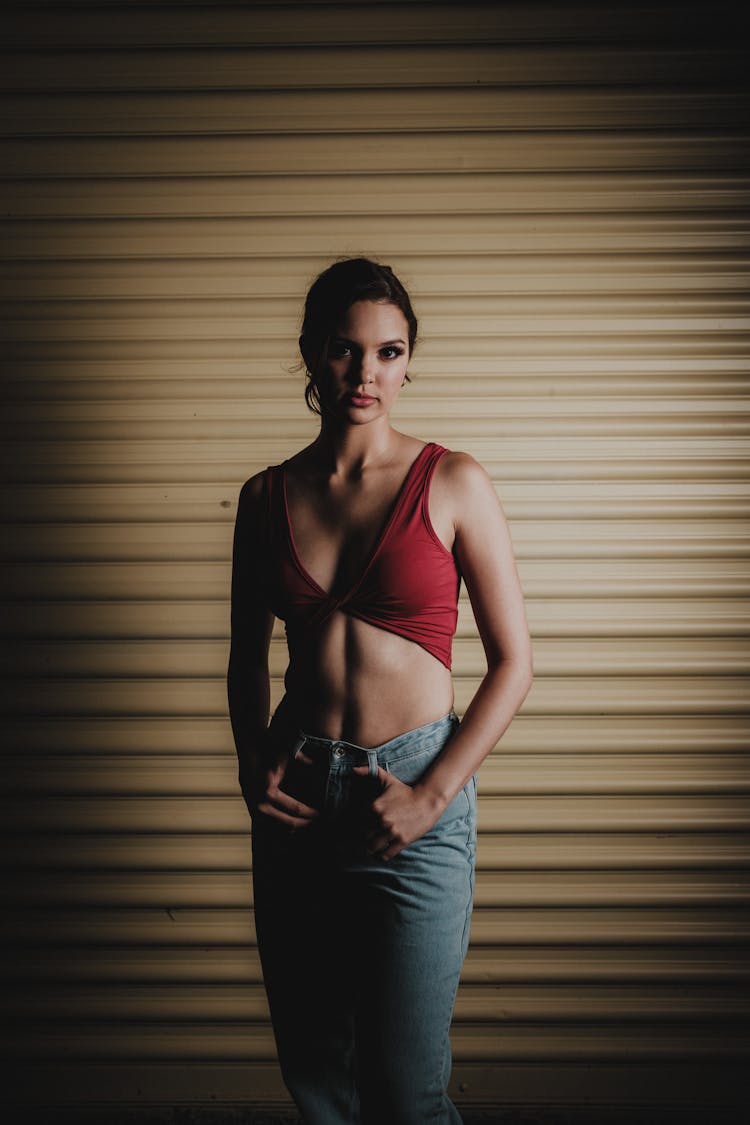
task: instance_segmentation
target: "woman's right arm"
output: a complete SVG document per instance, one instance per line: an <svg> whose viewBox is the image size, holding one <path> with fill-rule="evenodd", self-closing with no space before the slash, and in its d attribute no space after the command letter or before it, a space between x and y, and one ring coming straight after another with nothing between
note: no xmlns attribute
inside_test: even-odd
<svg viewBox="0 0 750 1125"><path fill-rule="evenodd" d="M238 759L239 783L251 817L260 812L292 828L306 826L317 816L317 811L282 791L279 787L283 781L287 764L286 760L276 761L267 751L270 698L269 651L274 615L267 603L265 572L266 535L263 473L259 473L246 482L240 494L234 536L231 595L231 643L227 682L230 717Z"/></svg>
<svg viewBox="0 0 750 1125"><path fill-rule="evenodd" d="M230 717L238 759L240 785L248 806L260 772L270 712L270 681L268 659L274 616L266 604L263 571L263 474L259 473L246 482L240 493L234 536L231 595L231 643L227 682Z"/></svg>

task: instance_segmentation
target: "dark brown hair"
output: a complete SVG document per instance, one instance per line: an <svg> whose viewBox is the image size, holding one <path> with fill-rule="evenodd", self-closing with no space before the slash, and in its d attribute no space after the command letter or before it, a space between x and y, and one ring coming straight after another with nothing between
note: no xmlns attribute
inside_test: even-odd
<svg viewBox="0 0 750 1125"><path fill-rule="evenodd" d="M299 345L308 382L305 391L305 398L310 411L321 414L321 403L317 382L328 358L330 343L338 325L350 307L359 300L392 304L401 310L408 324L409 353L412 354L416 344L418 324L407 291L390 267L363 257L339 259L321 273L312 284L307 295Z"/></svg>

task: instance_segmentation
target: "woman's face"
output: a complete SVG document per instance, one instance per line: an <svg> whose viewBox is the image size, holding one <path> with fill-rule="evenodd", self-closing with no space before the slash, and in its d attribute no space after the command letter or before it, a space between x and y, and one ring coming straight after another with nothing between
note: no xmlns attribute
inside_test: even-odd
<svg viewBox="0 0 750 1125"><path fill-rule="evenodd" d="M393 304L368 301L359 301L352 305L338 325L330 346L326 368L319 383L321 402L325 408L358 424L368 422L389 412L396 401L404 381L409 359L408 323L400 309Z"/></svg>

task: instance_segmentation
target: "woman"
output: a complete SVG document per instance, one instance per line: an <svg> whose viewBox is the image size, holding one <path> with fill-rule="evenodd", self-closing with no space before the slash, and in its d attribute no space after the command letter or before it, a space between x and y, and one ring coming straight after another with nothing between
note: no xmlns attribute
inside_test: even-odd
<svg viewBox="0 0 750 1125"><path fill-rule="evenodd" d="M360 258L337 261L316 279L307 297L300 346L308 380L306 401L321 417L316 440L283 463L251 477L241 492L235 534L229 698L242 790L252 818L254 903L260 956L283 1077L305 1121L314 1125L410 1125L461 1121L446 1092L450 1069L449 1025L469 935L476 835L476 771L513 718L529 689L532 674L529 635L508 529L489 476L471 456L398 432L389 417L405 382L418 327L407 293L389 267ZM487 658L487 671L461 722L453 711L451 652L461 577L466 584ZM275 615L285 620L289 653L284 695L269 724L269 644Z"/></svg>

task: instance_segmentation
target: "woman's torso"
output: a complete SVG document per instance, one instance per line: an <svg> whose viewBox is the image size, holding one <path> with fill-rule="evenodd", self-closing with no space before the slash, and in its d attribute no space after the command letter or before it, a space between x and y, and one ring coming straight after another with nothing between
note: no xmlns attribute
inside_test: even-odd
<svg viewBox="0 0 750 1125"><path fill-rule="evenodd" d="M371 747L446 715L454 705L451 669L420 643L340 609L324 611L320 624L288 632L290 661L285 678L285 709L296 724L309 733ZM445 470L446 457L405 434L388 466L366 471L357 482L324 480L305 449L285 463L276 481L283 482L283 511L299 571L320 594L343 595L356 588L378 548L409 483L412 500L426 465L433 461L423 514L434 543L435 563L443 569L454 542L454 524ZM430 557L422 556L429 567Z"/></svg>

